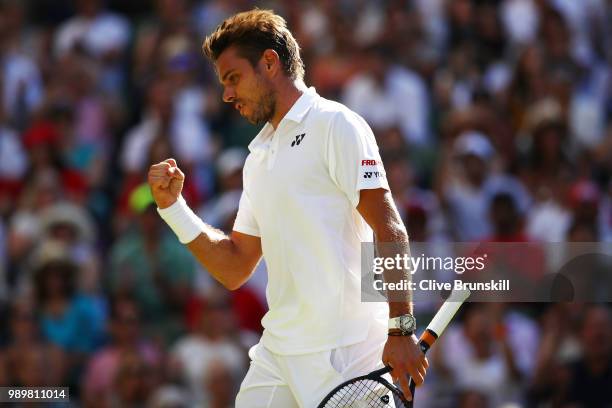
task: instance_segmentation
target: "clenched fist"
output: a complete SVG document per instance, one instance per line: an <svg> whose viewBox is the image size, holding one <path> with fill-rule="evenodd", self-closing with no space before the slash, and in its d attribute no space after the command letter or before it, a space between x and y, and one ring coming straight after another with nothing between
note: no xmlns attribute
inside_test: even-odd
<svg viewBox="0 0 612 408"><path fill-rule="evenodd" d="M182 171L177 166L175 159L166 159L165 161L152 165L149 170L148 175L148 182L150 186L154 200L159 208L162 209L169 207L177 201L181 193L185 177Z"/></svg>

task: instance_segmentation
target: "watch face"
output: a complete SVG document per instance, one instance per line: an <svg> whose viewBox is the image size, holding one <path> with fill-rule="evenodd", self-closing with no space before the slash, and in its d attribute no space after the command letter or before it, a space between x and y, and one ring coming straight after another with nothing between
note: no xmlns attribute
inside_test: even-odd
<svg viewBox="0 0 612 408"><path fill-rule="evenodd" d="M404 316L400 316L399 323L400 329L404 332L408 332L415 331L416 329L416 322L414 316L410 315L402 315Z"/></svg>

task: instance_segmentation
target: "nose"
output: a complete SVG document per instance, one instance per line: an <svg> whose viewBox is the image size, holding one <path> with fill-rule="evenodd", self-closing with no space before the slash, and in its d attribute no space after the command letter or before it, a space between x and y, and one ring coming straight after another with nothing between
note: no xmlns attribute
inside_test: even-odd
<svg viewBox="0 0 612 408"><path fill-rule="evenodd" d="M233 88L231 87L226 87L224 88L223 97L223 101L226 102L233 102L236 98L236 94Z"/></svg>

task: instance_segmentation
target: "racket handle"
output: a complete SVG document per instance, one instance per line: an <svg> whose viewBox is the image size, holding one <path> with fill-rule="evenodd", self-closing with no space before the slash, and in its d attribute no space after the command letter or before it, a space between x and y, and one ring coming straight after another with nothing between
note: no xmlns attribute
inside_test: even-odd
<svg viewBox="0 0 612 408"><path fill-rule="evenodd" d="M418 344L423 354L426 354L429 349L438 338L437 334L428 328L421 336ZM415 391L416 383L414 382L412 376L409 379L409 387L412 399L407 406L411 408L413 406Z"/></svg>
<svg viewBox="0 0 612 408"><path fill-rule="evenodd" d="M470 294L470 290L464 290L462 291L453 291L438 311L421 336L419 340L418 344L423 354L426 354L429 349L436 341L445 329L462 304L466 301ZM412 408L414 399L416 385L411 376L409 379L409 389L413 399L408 403L408 407Z"/></svg>

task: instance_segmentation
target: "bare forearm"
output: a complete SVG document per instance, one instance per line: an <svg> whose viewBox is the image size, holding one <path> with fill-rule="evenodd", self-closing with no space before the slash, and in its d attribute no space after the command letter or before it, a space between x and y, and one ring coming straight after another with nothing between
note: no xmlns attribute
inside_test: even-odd
<svg viewBox="0 0 612 408"><path fill-rule="evenodd" d="M399 254L403 259L404 255L410 256L409 240L404 226L400 221L396 221L387 225L376 234L377 248L378 256L395 258ZM388 297L390 313L390 317L395 317L413 312L412 301L412 292L407 288L406 290L395 290L387 293ZM411 278L410 271L404 268L385 270L383 277L386 283L391 283L410 282Z"/></svg>
<svg viewBox="0 0 612 408"><path fill-rule="evenodd" d="M380 188L371 190L362 190L360 194L360 201L357 209L374 231L377 245L377 256L385 258L395 258L396 254L410 256L408 234L396 207L391 193L384 189ZM390 317L396 317L412 312L411 294L410 290L387 292L390 310ZM385 283L409 281L411 277L407 268L387 270L383 268L383 277Z"/></svg>
<svg viewBox="0 0 612 408"><path fill-rule="evenodd" d="M197 238L186 245L189 250L198 261L212 276L226 287L231 290L237 289L247 280L257 263L249 262L232 239L221 231L207 225L206 230L201 233Z"/></svg>
<svg viewBox="0 0 612 408"><path fill-rule="evenodd" d="M178 167L174 159L167 159L162 162L152 165L148 174L148 182L151 188L151 192L158 207L159 214L175 233L180 242L185 244L194 256L209 272L216 279L226 287L231 290L238 288L246 281L262 256L261 243L259 237L242 234L232 230L231 237L202 221L187 205L181 194L185 177L183 173Z"/></svg>

